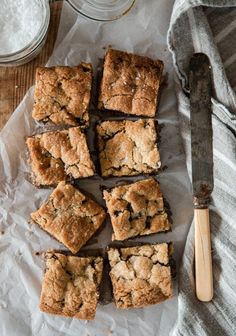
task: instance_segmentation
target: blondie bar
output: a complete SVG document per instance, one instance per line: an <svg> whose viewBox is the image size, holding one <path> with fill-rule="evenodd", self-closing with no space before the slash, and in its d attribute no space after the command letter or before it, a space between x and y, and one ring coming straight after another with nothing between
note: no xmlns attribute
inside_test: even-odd
<svg viewBox="0 0 236 336"><path fill-rule="evenodd" d="M76 188L71 185L61 181L49 197L49 199L44 203L41 206L36 212L31 213L31 220L39 225L39 226L65 245L73 253L77 253L80 249L98 229L102 224L106 215L104 209L94 201L90 199L83 194Z"/></svg>
<svg viewBox="0 0 236 336"><path fill-rule="evenodd" d="M111 247L108 251L108 256L111 268L110 275L112 283L115 302L117 307L125 309L130 308L136 308L158 303L170 298L173 294L171 275L171 269L169 265L169 253L168 244L164 243L160 244L156 244L116 249Z"/></svg>
<svg viewBox="0 0 236 336"><path fill-rule="evenodd" d="M163 66L163 62L159 60L153 60L147 57L131 54L121 51L109 49L105 56L103 74L100 90L99 101L99 108L103 108L111 110L116 110L127 114L138 115L149 117L153 117L155 116L162 77Z"/></svg>
<svg viewBox="0 0 236 336"><path fill-rule="evenodd" d="M32 169L32 181L37 186L55 185L60 181L67 180L70 178L78 179L84 177L93 176L95 171L94 165L91 159L86 140L85 134L81 131L80 127L72 127L67 130L47 132L33 136L27 138L26 143L28 147L30 157L29 161Z"/></svg>
<svg viewBox="0 0 236 336"><path fill-rule="evenodd" d="M110 190L103 190L103 196L107 206L114 232L114 239L119 240L124 240L139 235L146 235L158 232L166 231L170 230L171 225L164 207L163 196L161 192L159 183L153 178L148 178L150 179L141 180L134 183L116 187Z"/></svg>
<svg viewBox="0 0 236 336"><path fill-rule="evenodd" d="M157 135L155 121L151 119L144 120L143 118L136 121L122 120L124 121L105 121L98 125L97 124L98 141L100 165L102 176L128 176L158 172L157 171L160 167L160 158L157 146Z"/></svg>
<svg viewBox="0 0 236 336"><path fill-rule="evenodd" d="M32 113L33 118L38 121L49 122L59 125L67 125L71 126L82 125L88 126L89 120L89 116L88 109L91 95L92 79L92 64L82 63L80 65L73 67L64 66L48 67L39 67L36 71L36 76L34 98L35 103Z"/></svg>
<svg viewBox="0 0 236 336"><path fill-rule="evenodd" d="M98 289L101 281L103 268L103 261L101 257L85 257L67 256L61 253L52 252L48 252L45 254L46 264L46 268L42 286L40 302L40 310L44 312L54 314L88 320L94 319L99 295Z"/></svg>

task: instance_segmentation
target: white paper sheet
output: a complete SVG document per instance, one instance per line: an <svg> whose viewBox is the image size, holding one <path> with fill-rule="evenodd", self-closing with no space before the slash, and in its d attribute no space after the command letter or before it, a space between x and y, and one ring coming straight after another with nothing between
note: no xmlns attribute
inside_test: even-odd
<svg viewBox="0 0 236 336"><path fill-rule="evenodd" d="M116 309L113 303L106 306L98 306L96 320L88 322L41 313L38 307L44 264L42 260L35 252L48 250L48 248L63 249L64 247L37 226L28 224L29 216L49 194L52 190L34 188L24 177L29 170L26 160L24 137L35 132L36 126L31 117L33 98L33 88L31 88L2 131L0 138L0 282L0 336L38 335L47 336L61 335L86 336L102 336L115 335L119 336L168 335L177 317L177 290L173 299L159 305L126 311ZM162 59L165 64L165 71L169 73L168 86L164 89L158 114L158 122L162 125L160 151L163 166L168 166L158 178L163 192L171 207L173 215L173 229L171 233L157 235L136 240L147 241L174 241L175 257L178 267L180 260L188 228L192 218L192 210L190 186L186 171L185 160L178 128L177 109L174 91L172 61L166 45L166 37L173 1L152 0L146 1L139 0L128 15L115 22L103 23L88 21L81 17L76 18L75 14L66 3L63 9L57 44L48 65L75 65L82 61L92 61L95 69L107 46L111 45L115 48ZM98 189L99 179L86 179L78 185L94 195L95 199L103 205L101 195ZM111 239L111 226L107 222L96 242L88 247L105 246ZM114 180L106 182L110 185L114 185Z"/></svg>

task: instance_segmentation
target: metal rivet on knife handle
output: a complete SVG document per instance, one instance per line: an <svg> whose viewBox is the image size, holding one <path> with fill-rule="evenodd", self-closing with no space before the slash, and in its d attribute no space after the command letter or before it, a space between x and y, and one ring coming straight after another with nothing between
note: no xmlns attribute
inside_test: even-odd
<svg viewBox="0 0 236 336"><path fill-rule="evenodd" d="M199 53L193 55L190 61L189 74L190 101L191 121L191 142L192 164L192 175L193 193L194 211L195 233L195 266L196 288L196 295L199 300L207 302L211 300L213 296L213 287L212 264L210 230L209 212L208 208L213 187L213 160L212 137L211 92L211 66L208 58L205 54Z"/></svg>

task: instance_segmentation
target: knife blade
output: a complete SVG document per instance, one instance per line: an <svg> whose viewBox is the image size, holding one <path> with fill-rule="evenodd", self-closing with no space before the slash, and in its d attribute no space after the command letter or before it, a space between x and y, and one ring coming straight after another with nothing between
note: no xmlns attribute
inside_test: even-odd
<svg viewBox="0 0 236 336"><path fill-rule="evenodd" d="M195 240L195 267L196 295L200 301L210 301L213 296L212 262L211 253L210 228L209 213L208 206L210 202L210 196L213 190L213 159L212 136L211 93L212 89L211 84L211 68L209 58L204 54L198 53L193 55L190 61L189 72L190 104L191 132L192 175L193 196L194 210Z"/></svg>

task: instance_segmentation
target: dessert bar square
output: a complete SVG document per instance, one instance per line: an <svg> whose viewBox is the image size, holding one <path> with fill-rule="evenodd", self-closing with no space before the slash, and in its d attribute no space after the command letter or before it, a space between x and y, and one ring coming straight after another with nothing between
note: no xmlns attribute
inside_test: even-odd
<svg viewBox="0 0 236 336"><path fill-rule="evenodd" d="M124 121L105 121L98 125L97 126L99 154L100 165L102 176L128 176L158 172L157 171L160 167L160 158L157 146L157 135L155 121L151 119L144 120L144 118L136 121L122 120Z"/></svg>
<svg viewBox="0 0 236 336"><path fill-rule="evenodd" d="M169 251L168 244L164 243L158 244L146 245L116 249L111 247L108 251L108 257L111 268L110 275L112 283L115 302L117 307L125 309L130 308L136 308L158 303L170 298L173 294L171 275L171 269L169 265Z"/></svg>
<svg viewBox="0 0 236 336"><path fill-rule="evenodd" d="M159 183L153 178L148 178L150 179L141 180L137 182L116 187L110 190L104 190L103 195L111 220L114 232L114 239L119 240L124 240L139 235L145 235L170 230L171 226L166 212L164 206L163 196L161 192Z"/></svg>
<svg viewBox="0 0 236 336"><path fill-rule="evenodd" d="M94 319L99 295L98 289L101 281L103 268L103 259L100 257L85 257L67 256L61 253L52 252L48 252L45 254L46 264L46 268L42 286L40 302L40 310L47 313L61 315L67 317L74 317L80 319L90 320Z"/></svg>
<svg viewBox="0 0 236 336"><path fill-rule="evenodd" d="M159 60L153 60L147 57L131 54L121 51L109 49L105 56L103 74L100 90L99 101L99 108L103 108L111 110L116 110L127 114L138 115L149 117L154 117L156 112L161 82L162 80L163 62Z"/></svg>
<svg viewBox="0 0 236 336"><path fill-rule="evenodd" d="M50 67L39 67L36 71L36 76L34 96L34 107L32 113L33 118L38 121L49 122L58 125L68 125L73 126L80 125L84 125L88 126L89 120L89 115L88 111L91 94L92 80L92 64L82 63L80 65L73 67L64 66Z"/></svg>
<svg viewBox="0 0 236 336"><path fill-rule="evenodd" d="M95 171L94 165L90 157L90 155L86 140L85 134L81 131L80 127L72 127L67 130L48 132L29 137L26 141L28 148L30 157L29 161L32 169L32 180L34 184L38 186L55 185L60 181L67 180L70 178L78 179L84 177L93 176Z"/></svg>
<svg viewBox="0 0 236 336"><path fill-rule="evenodd" d="M83 194L76 188L71 185L61 181L49 197L47 201L41 205L41 207L35 212L31 213L31 219L43 229L65 245L73 253L77 253L79 250L91 237L102 224L106 215L104 209L94 201L90 199Z"/></svg>

